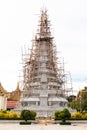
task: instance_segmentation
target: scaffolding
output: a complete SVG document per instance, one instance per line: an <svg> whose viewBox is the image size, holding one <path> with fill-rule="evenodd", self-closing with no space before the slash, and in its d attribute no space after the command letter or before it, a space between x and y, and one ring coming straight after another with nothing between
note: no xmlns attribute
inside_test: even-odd
<svg viewBox="0 0 87 130"><path fill-rule="evenodd" d="M30 50L30 54L23 55L23 99L21 99L21 105L24 107L29 108L29 106L36 110L36 107L39 114L40 116L40 109L44 106L46 106L47 110L51 111L51 107L50 110L49 107L53 106L53 110L51 112L51 116L53 112L56 109L55 106L59 106L59 104L64 107L67 103L67 101L65 98L65 90L66 90L64 86L65 82L65 75L64 68L64 64L57 56L56 46L53 41L53 37L51 35L50 26L50 22L48 19L47 10L41 10L41 15L38 28L38 32L36 33L35 37L32 41L32 49ZM44 112L46 110L43 110L43 114Z"/></svg>

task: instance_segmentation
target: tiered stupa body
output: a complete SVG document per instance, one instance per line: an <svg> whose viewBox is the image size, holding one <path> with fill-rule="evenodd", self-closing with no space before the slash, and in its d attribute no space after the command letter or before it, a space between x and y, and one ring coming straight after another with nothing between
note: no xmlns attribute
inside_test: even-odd
<svg viewBox="0 0 87 130"><path fill-rule="evenodd" d="M56 55L56 48L53 42L53 38L51 35L50 28L50 24L48 20L47 11L42 10L41 12L41 16L39 24L39 28L34 40L33 41L32 45L31 54L26 56L23 61L24 61L24 68L23 75L24 73L23 90L23 95L20 101L21 105L21 108L26 109L34 110L36 111L38 116L41 117L48 117L53 115L54 111L66 107L67 103L67 101L64 97L64 91L63 87L64 83L64 70L62 64L58 62Z"/></svg>

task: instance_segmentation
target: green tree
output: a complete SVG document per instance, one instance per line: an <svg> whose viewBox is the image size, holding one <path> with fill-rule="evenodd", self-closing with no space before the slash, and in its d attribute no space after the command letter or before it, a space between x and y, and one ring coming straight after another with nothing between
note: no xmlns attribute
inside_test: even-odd
<svg viewBox="0 0 87 130"><path fill-rule="evenodd" d="M72 109L76 109L78 111L82 111L80 112L87 111L87 87L84 87L84 89L80 91L79 92L76 100L73 100L73 101L69 103L69 105Z"/></svg>
<svg viewBox="0 0 87 130"><path fill-rule="evenodd" d="M67 97L68 102L73 102L71 101L75 100L76 96L74 95L69 95L71 96Z"/></svg>
<svg viewBox="0 0 87 130"><path fill-rule="evenodd" d="M78 98L78 100L73 100L73 101L69 103L69 107L73 108L71 109L76 109L78 111L82 110L81 109L81 102Z"/></svg>
<svg viewBox="0 0 87 130"><path fill-rule="evenodd" d="M87 111L87 93L83 93L85 94L82 94L81 99L80 103L81 101L81 111Z"/></svg>

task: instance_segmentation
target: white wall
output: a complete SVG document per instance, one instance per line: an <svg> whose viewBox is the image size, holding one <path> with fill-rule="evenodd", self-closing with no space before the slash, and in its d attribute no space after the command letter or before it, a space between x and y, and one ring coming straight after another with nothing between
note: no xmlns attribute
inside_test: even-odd
<svg viewBox="0 0 87 130"><path fill-rule="evenodd" d="M0 96L0 110L6 110L7 106L7 99L5 95L4 96Z"/></svg>

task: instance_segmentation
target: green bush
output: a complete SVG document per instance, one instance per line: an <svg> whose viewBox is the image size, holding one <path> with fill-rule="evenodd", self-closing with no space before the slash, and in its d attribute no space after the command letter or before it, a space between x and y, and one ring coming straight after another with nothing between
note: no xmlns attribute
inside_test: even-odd
<svg viewBox="0 0 87 130"><path fill-rule="evenodd" d="M54 117L55 120L59 120L60 118L60 112L62 111L57 110L56 112L55 110Z"/></svg>
<svg viewBox="0 0 87 130"><path fill-rule="evenodd" d="M68 109L64 108L66 109L63 109L60 113L60 117L64 123L67 119L70 119L71 115L71 114Z"/></svg>
<svg viewBox="0 0 87 130"><path fill-rule="evenodd" d="M55 111L55 120L61 119L63 121L61 122L65 122L68 118L69 120L71 116L71 114L68 109L64 108L66 109L64 109L61 111Z"/></svg>
<svg viewBox="0 0 87 130"><path fill-rule="evenodd" d="M35 120L36 116L36 112L31 110L30 112L31 114L31 120Z"/></svg>
<svg viewBox="0 0 87 130"><path fill-rule="evenodd" d="M29 110L23 110L21 113L21 118L25 120L27 123L27 120L35 120L36 114L36 112Z"/></svg>

